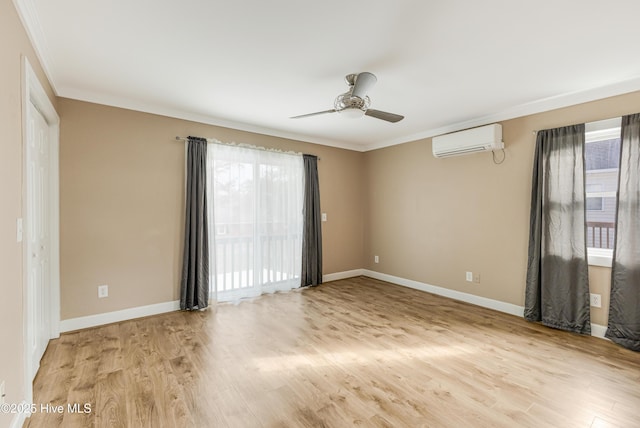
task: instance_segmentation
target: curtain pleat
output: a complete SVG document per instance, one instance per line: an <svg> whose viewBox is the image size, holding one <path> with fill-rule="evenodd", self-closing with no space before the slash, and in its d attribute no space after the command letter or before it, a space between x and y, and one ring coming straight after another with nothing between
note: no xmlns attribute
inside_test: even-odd
<svg viewBox="0 0 640 428"><path fill-rule="evenodd" d="M182 276L181 280L180 309L185 310L195 310L207 308L209 302L209 244L207 214L206 177L207 143L206 139L190 137L188 139L185 221L185 231Z"/></svg>
<svg viewBox="0 0 640 428"><path fill-rule="evenodd" d="M640 352L640 113L622 117L621 132L621 160L619 172L619 188L616 227L616 234L612 270L608 327L605 337L625 347Z"/></svg>
<svg viewBox="0 0 640 428"><path fill-rule="evenodd" d="M302 251L302 265L301 286L315 286L322 283L322 242L321 219L319 181L317 167L317 157L312 155L303 155L305 180L304 200L303 217L304 217Z"/></svg>
<svg viewBox="0 0 640 428"><path fill-rule="evenodd" d="M525 299L525 320L538 321L550 327L586 334L590 333L589 287L586 242L584 140L586 127L582 124L538 132L536 144L532 185L530 221L530 234Z"/></svg>

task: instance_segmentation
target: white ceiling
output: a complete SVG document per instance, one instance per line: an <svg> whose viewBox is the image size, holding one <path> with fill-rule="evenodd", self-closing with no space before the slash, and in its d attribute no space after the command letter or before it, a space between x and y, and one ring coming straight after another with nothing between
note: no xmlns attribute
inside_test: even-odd
<svg viewBox="0 0 640 428"><path fill-rule="evenodd" d="M127 108L284 137L364 151L640 89L640 2L636 0L529 0L432 0L426 1L348 0L305 1L301 0L179 0L13 0L58 96ZM336 96L347 89L343 76L364 71L375 73L379 80L370 94L372 108L405 115L404 121L393 124L369 117L349 120L338 113L293 120L290 116L330 109Z"/></svg>

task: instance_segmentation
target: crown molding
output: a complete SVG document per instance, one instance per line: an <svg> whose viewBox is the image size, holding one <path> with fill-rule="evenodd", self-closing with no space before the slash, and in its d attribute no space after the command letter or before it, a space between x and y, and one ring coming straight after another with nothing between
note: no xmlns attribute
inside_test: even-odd
<svg viewBox="0 0 640 428"><path fill-rule="evenodd" d="M47 78L52 89L57 96L59 92L56 87L56 81L52 70L55 70L55 62L49 51L48 45L39 19L35 5L34 0L13 0L13 3L42 68Z"/></svg>
<svg viewBox="0 0 640 428"><path fill-rule="evenodd" d="M369 151L428 138L461 130L526 116L607 98L633 92L640 91L640 77L635 77L611 84L584 90L571 92L526 103L489 115L413 134L394 139L366 145L364 151Z"/></svg>
<svg viewBox="0 0 640 428"><path fill-rule="evenodd" d="M633 92L640 90L640 76L634 78L608 85L559 95L538 100L512 107L497 113L476 118L388 140L366 144L360 144L317 137L240 122L187 112L151 104L143 103L118 97L89 93L69 88L63 89L64 97L89 102L133 110L238 130L311 143L361 152L365 152L419 140L474 127L517 118Z"/></svg>
<svg viewBox="0 0 640 428"><path fill-rule="evenodd" d="M306 135L242 122L229 120L171 108L150 103L146 103L121 97L82 91L71 88L61 88L61 97L103 105L185 120L242 131L298 141L327 146L362 152L365 146L360 144L323 138Z"/></svg>

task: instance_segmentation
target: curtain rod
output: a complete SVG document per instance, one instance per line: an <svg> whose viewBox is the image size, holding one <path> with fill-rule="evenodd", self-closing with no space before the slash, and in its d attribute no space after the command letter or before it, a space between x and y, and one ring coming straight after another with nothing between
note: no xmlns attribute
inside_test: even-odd
<svg viewBox="0 0 640 428"><path fill-rule="evenodd" d="M235 142L229 143L223 142L219 140L210 138L204 138L209 143L225 145L251 149L258 150L274 152L285 154L302 156L304 154L300 152L288 151L284 151L279 149L269 148L247 144L241 143L243 144L233 143ZM176 136L174 140L187 142L189 137L184 137ZM318 161L322 158L317 157Z"/></svg>

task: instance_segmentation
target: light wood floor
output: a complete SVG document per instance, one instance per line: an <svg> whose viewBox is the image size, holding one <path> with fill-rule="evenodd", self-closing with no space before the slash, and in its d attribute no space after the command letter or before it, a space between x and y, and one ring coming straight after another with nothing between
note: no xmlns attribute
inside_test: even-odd
<svg viewBox="0 0 640 428"><path fill-rule="evenodd" d="M601 339L570 334L526 322L522 319L363 277L329 283L306 291L265 296L236 305L226 304L205 312L189 313L177 312L66 334L50 343L35 382L35 404L61 405L90 403L91 414L35 413L24 426L31 428L42 427L324 427L371 426L414 427L640 427L640 355Z"/></svg>

